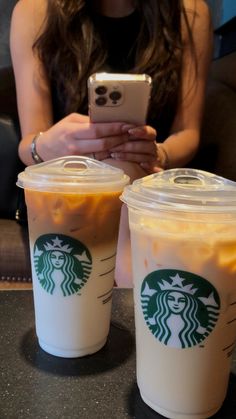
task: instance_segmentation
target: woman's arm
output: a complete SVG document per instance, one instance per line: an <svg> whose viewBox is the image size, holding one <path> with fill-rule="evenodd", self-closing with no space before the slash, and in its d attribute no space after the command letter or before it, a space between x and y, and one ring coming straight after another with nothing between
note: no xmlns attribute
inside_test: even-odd
<svg viewBox="0 0 236 419"><path fill-rule="evenodd" d="M168 155L170 167L181 167L188 163L193 157L196 152L199 145L202 114L203 114L206 84L210 62L212 57L212 40L213 34L210 15L208 7L204 1L185 0L184 4L189 25L192 32L194 51L192 51L191 44L187 30L186 23L182 17L183 37L185 44L183 59L182 82L181 96L173 125L171 130L172 134L166 139L163 146ZM194 52L196 57L196 63L197 67L195 72L195 65Z"/></svg>
<svg viewBox="0 0 236 419"><path fill-rule="evenodd" d="M46 1L36 0L32 1L28 0L20 0L15 7L12 15L10 35L10 42L11 54L15 78L18 110L22 136L19 152L21 159L27 164L33 163L30 151L30 146L33 136L39 132L47 130L52 124L52 117L51 98L47 80L45 76L44 71L38 59L33 53L32 46L42 27L45 15Z"/></svg>

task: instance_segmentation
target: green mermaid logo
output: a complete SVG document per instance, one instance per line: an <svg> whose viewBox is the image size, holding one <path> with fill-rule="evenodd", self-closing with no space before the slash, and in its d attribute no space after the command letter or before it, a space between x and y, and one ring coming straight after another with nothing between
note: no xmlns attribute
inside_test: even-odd
<svg viewBox="0 0 236 419"><path fill-rule="evenodd" d="M160 270L150 273L144 280L141 289L141 300L142 308L145 320L149 328L153 334L159 341L168 346L178 348L188 348L196 345L203 341L212 331L218 319L220 307L220 301L218 293L211 283L199 276L185 271L169 270Z"/></svg>
<svg viewBox="0 0 236 419"><path fill-rule="evenodd" d="M89 251L82 243L77 240L67 236L59 234L50 234L40 236L35 242L33 254L33 260L38 280L45 291L52 295L69 296L73 294L78 293L88 280L92 267L92 259Z"/></svg>

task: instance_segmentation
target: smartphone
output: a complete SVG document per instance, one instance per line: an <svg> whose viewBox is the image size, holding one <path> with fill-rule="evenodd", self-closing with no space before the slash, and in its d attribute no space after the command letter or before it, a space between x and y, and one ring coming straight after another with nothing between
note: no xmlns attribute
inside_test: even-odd
<svg viewBox="0 0 236 419"><path fill-rule="evenodd" d="M152 81L151 77L145 74L128 74L106 73L95 73L89 77L88 82L89 114L91 122L125 122L137 125L145 125L151 92L151 87Z"/></svg>

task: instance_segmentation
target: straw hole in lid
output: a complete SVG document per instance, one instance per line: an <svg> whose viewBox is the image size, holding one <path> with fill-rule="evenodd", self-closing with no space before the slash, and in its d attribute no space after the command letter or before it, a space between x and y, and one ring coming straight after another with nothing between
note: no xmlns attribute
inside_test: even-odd
<svg viewBox="0 0 236 419"><path fill-rule="evenodd" d="M174 183L176 183L182 185L190 185L188 186L197 185L203 185L203 181L196 176L183 175L179 175L174 178Z"/></svg>
<svg viewBox="0 0 236 419"><path fill-rule="evenodd" d="M81 162L73 161L69 161L71 162L66 162L64 165L64 169L70 171L83 171L87 169L88 167L86 163L87 162Z"/></svg>

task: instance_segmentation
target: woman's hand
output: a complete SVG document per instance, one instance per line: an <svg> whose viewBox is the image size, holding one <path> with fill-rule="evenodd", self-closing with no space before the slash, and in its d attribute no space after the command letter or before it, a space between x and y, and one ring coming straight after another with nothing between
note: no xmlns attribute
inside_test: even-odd
<svg viewBox="0 0 236 419"><path fill-rule="evenodd" d="M54 125L43 133L37 142L37 152L43 160L47 160L67 155L86 155L94 158L98 160L102 160L110 157L110 150L119 145L126 143L130 137L128 130L133 127L133 125L120 122L118 123L90 123L89 118L90 117L75 113L72 113Z"/></svg>
<svg viewBox="0 0 236 419"><path fill-rule="evenodd" d="M162 153L159 153L159 148L156 141L157 133L153 127L149 126L142 126L138 127L135 127L128 130L129 137L127 141L121 144L110 149L112 159L127 161L138 163L147 173L159 172L157 171L163 170L162 163Z"/></svg>

